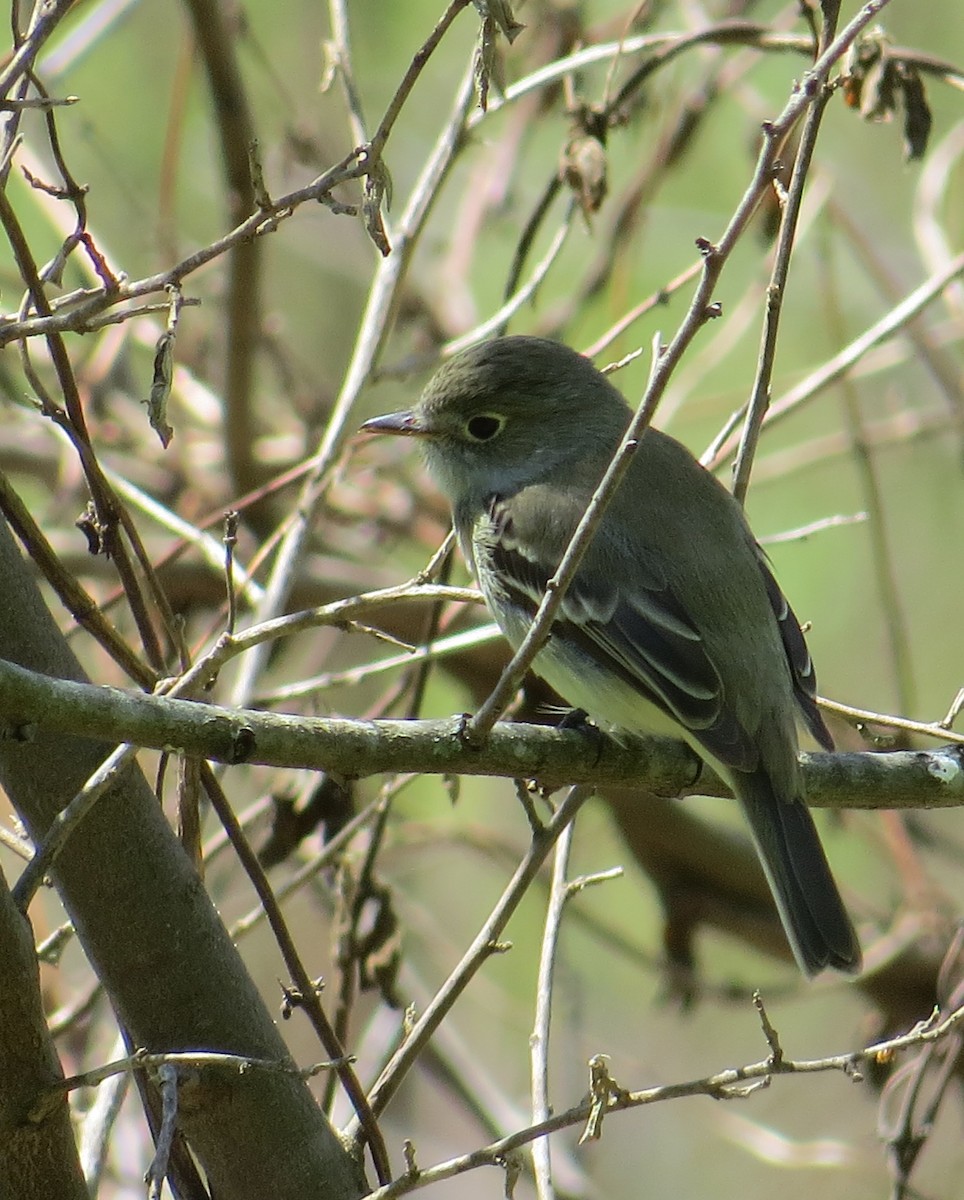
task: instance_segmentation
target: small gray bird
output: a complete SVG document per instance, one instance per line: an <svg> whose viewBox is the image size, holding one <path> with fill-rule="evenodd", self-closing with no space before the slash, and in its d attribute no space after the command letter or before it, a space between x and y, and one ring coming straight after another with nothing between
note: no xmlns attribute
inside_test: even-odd
<svg viewBox="0 0 964 1200"><path fill-rule="evenodd" d="M815 703L815 677L803 634L735 500L675 439L649 428L566 593L549 641L536 657L533 669L568 701L614 733L680 735L729 783L743 808L795 957L808 976L828 967L855 973L861 966L861 950L804 801L795 723L799 715L821 746L832 750L833 742ZM575 530L632 417L622 395L586 358L556 342L516 335L480 344L452 358L434 375L414 409L368 420L363 430L418 437L429 471L450 502L460 545L495 618L513 647L520 643Z"/></svg>

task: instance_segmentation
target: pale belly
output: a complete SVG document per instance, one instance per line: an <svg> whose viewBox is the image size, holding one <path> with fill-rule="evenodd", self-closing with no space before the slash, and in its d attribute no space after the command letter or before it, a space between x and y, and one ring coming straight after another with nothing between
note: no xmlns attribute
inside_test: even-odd
<svg viewBox="0 0 964 1200"><path fill-rule="evenodd" d="M659 735L691 740L686 729L617 675L607 672L594 660L556 638L536 656L532 669L543 679L571 706L582 709L599 725L618 739L620 734ZM515 609L503 607L499 622L513 648L518 648L528 628L528 620Z"/></svg>

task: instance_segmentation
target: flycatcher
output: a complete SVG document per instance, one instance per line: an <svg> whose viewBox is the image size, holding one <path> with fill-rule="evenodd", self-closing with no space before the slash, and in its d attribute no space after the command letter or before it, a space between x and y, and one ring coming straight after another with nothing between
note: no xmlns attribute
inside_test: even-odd
<svg viewBox="0 0 964 1200"><path fill-rule="evenodd" d="M862 964L859 943L833 878L804 798L795 719L800 717L821 746L832 750L833 740L816 706L813 668L801 630L736 500L675 438L648 428L581 562L534 668L568 703L583 709L612 734L682 736L729 784L742 805L795 958L808 976L828 967L855 973ZM516 335L484 343L458 354L439 369L412 410L373 418L362 429L418 438L432 477L451 503L458 540L494 617L512 645L517 647L633 415L621 394L586 358L558 343Z"/></svg>

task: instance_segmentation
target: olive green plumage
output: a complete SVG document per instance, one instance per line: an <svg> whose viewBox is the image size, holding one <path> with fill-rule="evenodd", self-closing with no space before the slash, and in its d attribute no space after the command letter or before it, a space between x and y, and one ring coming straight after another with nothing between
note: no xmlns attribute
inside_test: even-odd
<svg viewBox="0 0 964 1200"><path fill-rule="evenodd" d="M646 431L563 600L550 640L533 666L564 698L618 735L658 732L682 736L727 779L741 802L797 961L808 975L827 967L856 972L861 964L859 944L834 882L803 796L795 722L798 715L826 749L833 743L814 702L815 681L803 636L736 501L675 439L653 429ZM588 360L558 343L527 337L506 337L467 349L439 368L413 410L367 421L365 429L414 436L421 444L429 471L450 501L460 544L497 621L514 646L519 642L631 418L625 399Z"/></svg>

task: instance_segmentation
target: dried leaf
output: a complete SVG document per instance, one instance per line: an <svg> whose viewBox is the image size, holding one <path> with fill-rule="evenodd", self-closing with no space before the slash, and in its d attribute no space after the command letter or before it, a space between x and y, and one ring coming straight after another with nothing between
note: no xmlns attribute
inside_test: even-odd
<svg viewBox="0 0 964 1200"><path fill-rule="evenodd" d="M256 138L251 140L248 149L248 156L249 168L255 200L262 211L269 211L274 207L264 179L262 162L260 156L260 141Z"/></svg>
<svg viewBox="0 0 964 1200"><path fill-rule="evenodd" d="M363 190L362 217L369 236L381 254L386 257L391 253L391 247L381 213L381 206L384 198L387 209L391 206L392 184L390 172L380 159L372 164L366 177Z"/></svg>
<svg viewBox="0 0 964 1200"><path fill-rule="evenodd" d="M156 344L154 362L152 383L147 404L150 424L157 434L162 445L166 449L173 438L174 430L166 420L167 405L173 379L173 351L175 338L172 332L168 331L161 335Z"/></svg>
<svg viewBox="0 0 964 1200"><path fill-rule="evenodd" d="M478 107L486 113L489 87L498 64L496 38L497 28L493 20L487 18L482 20L473 62L473 71Z"/></svg>
<svg viewBox="0 0 964 1200"><path fill-rule="evenodd" d="M909 160L920 159L925 153L932 124L932 117L922 80L916 66L894 52L889 39L882 29L875 28L853 46L845 64L844 94L847 105L857 110L864 120L886 122L893 120L903 105L904 157Z"/></svg>
<svg viewBox="0 0 964 1200"><path fill-rule="evenodd" d="M414 1144L411 1140L406 1138L403 1142L403 1155L405 1163L405 1175L411 1178L416 1178L420 1173L418 1168L415 1148Z"/></svg>
<svg viewBox="0 0 964 1200"><path fill-rule="evenodd" d="M581 134L570 139L565 146L560 167L560 178L577 194L585 218L598 211L607 193L607 156L605 148L599 139L589 134Z"/></svg>
<svg viewBox="0 0 964 1200"><path fill-rule="evenodd" d="M515 20L509 0L472 0L483 22L493 21L511 44L526 25Z"/></svg>
<svg viewBox="0 0 964 1200"><path fill-rule="evenodd" d="M883 54L869 66L863 78L860 96L859 113L864 120L879 122L891 121L896 108L896 97L892 65L889 59Z"/></svg>
<svg viewBox="0 0 964 1200"><path fill-rule="evenodd" d="M606 149L607 118L604 112L587 104L580 104L573 114L573 124L561 158L559 176L576 194L586 220L599 209L608 191L608 161Z"/></svg>
<svg viewBox="0 0 964 1200"><path fill-rule="evenodd" d="M79 529L87 540L88 552L92 555L108 554L107 532L93 501L89 501L83 513L75 522L75 527Z"/></svg>
<svg viewBox="0 0 964 1200"><path fill-rule="evenodd" d="M504 1194L505 1200L513 1200L516 1186L523 1170L521 1157L517 1152L504 1157L502 1161L504 1172Z"/></svg>
<svg viewBox="0 0 964 1200"><path fill-rule="evenodd" d="M932 114L928 104L922 80L917 69L902 61L898 69L898 81L903 99L904 111L904 147L906 160L911 161L922 158L926 151L932 124Z"/></svg>

